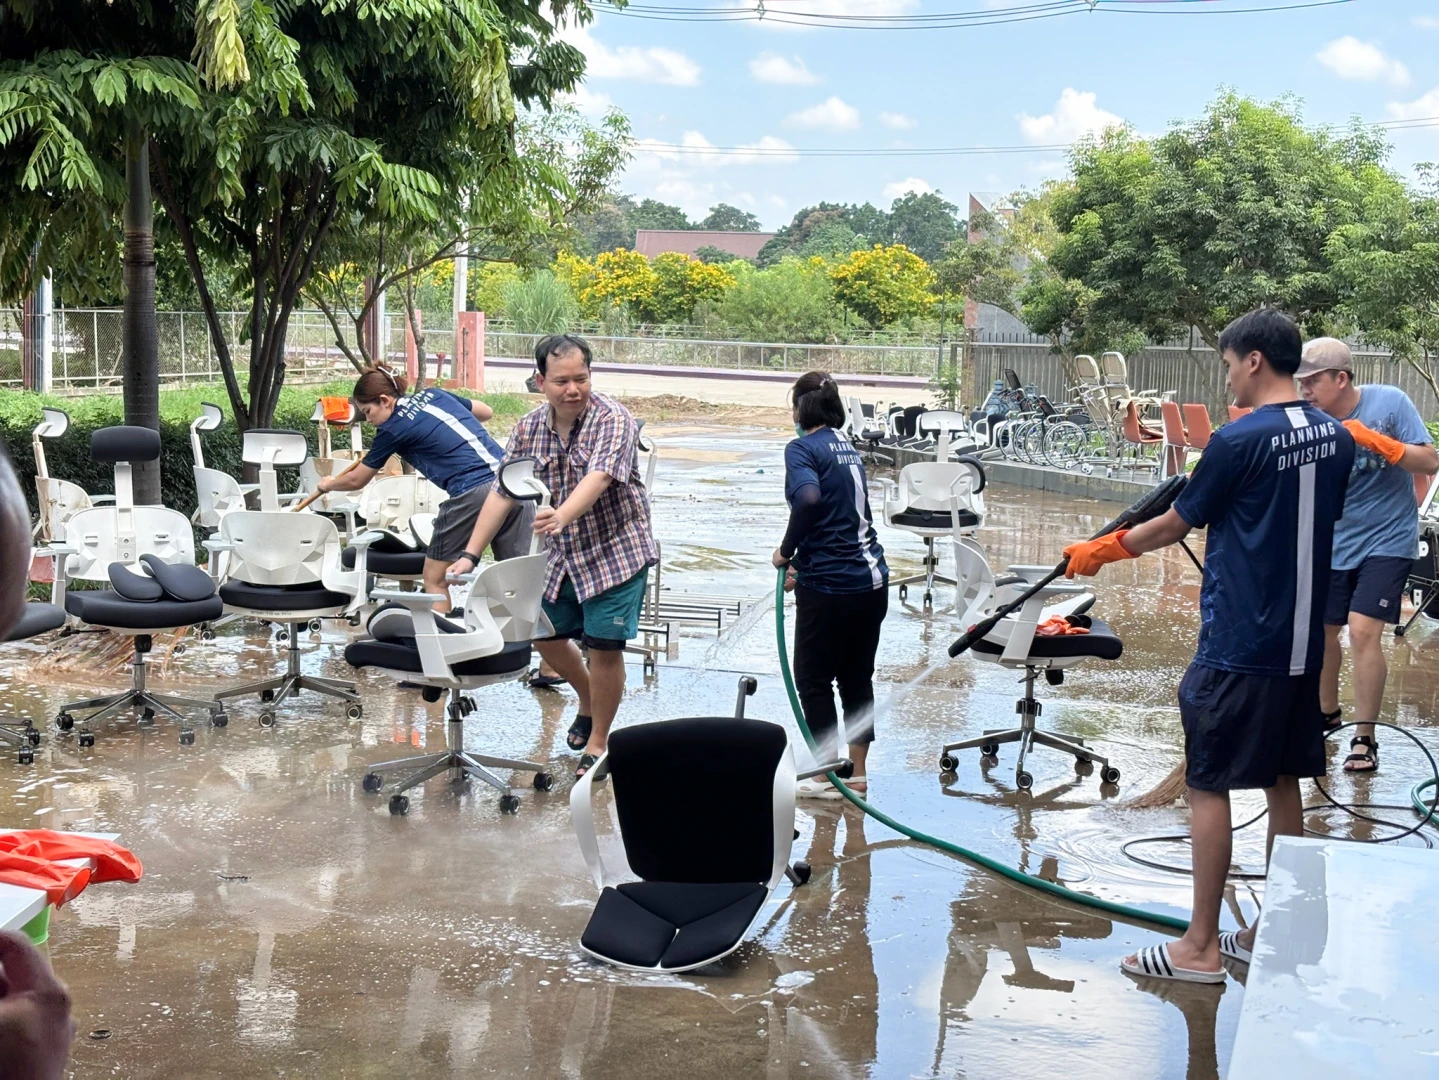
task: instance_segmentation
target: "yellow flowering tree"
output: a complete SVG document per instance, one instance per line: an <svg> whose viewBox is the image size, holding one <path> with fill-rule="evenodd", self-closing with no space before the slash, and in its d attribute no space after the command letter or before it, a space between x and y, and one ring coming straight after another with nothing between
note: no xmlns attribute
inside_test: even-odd
<svg viewBox="0 0 1439 1080"><path fill-rule="evenodd" d="M876 328L888 326L902 319L926 313L935 300L932 292L933 274L926 262L900 244L886 246L876 244L873 248L854 252L834 265L830 273L836 299L845 307Z"/></svg>
<svg viewBox="0 0 1439 1080"><path fill-rule="evenodd" d="M650 322L661 323L683 322L690 319L697 305L705 301L716 302L736 283L733 275L722 267L702 262L680 253L666 252L656 256L649 266L655 281L647 311L641 311L641 317Z"/></svg>
<svg viewBox="0 0 1439 1080"><path fill-rule="evenodd" d="M680 253L662 253L652 261L632 250L619 248L598 254L591 262L567 252L558 256L554 268L556 276L568 285L578 298L584 314L592 318L600 317L608 310L621 308L640 321L650 323L680 322L690 318L697 304L703 301L717 301L736 281L725 268L706 264Z"/></svg>

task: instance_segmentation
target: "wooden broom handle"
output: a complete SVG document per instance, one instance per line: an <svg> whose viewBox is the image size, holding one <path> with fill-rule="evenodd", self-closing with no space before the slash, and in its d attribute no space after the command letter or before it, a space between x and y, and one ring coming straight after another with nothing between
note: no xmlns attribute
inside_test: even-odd
<svg viewBox="0 0 1439 1080"><path fill-rule="evenodd" d="M291 508L291 512L297 512L305 509L324 495L332 492L318 491L308 496L303 500ZM336 479L347 475L363 462L363 458L356 458Z"/></svg>

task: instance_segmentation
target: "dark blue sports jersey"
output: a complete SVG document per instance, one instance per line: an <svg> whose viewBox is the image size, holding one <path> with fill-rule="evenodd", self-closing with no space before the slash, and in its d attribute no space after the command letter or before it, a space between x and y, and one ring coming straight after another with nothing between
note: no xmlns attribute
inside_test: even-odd
<svg viewBox="0 0 1439 1080"><path fill-rule="evenodd" d="M1354 452L1353 439L1337 420L1302 402L1266 405L1216 431L1173 509L1192 527L1208 527L1200 602L1201 625L1195 663L1243 674L1300 675L1320 670L1324 650L1322 620L1329 583L1334 522L1341 516Z"/></svg>
<svg viewBox="0 0 1439 1080"><path fill-rule="evenodd" d="M428 388L415 394L400 397L389 419L377 427L376 437L364 460L369 468L380 469L392 454L397 454L452 498L492 480L504 453L472 413L469 401L442 389Z"/></svg>
<svg viewBox="0 0 1439 1080"><path fill-rule="evenodd" d="M800 584L815 591L833 594L856 594L887 587L888 571L872 520L862 459L849 439L838 430L825 428L791 441L785 448L786 496L792 507L798 490L806 484L816 485L821 493L809 530L799 539L792 561Z"/></svg>

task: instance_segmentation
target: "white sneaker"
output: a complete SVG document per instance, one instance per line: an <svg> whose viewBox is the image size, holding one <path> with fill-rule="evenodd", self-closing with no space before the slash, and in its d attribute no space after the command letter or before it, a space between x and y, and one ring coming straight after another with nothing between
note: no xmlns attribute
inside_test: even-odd
<svg viewBox="0 0 1439 1080"><path fill-rule="evenodd" d="M797 782L796 797L803 798L837 800L843 797L836 787L826 779L820 778L808 778Z"/></svg>

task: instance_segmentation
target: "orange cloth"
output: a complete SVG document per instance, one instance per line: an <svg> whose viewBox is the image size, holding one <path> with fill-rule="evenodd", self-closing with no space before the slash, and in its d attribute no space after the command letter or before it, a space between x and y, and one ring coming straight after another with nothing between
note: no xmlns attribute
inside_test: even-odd
<svg viewBox="0 0 1439 1080"><path fill-rule="evenodd" d="M1404 455L1406 448L1406 444L1389 436L1374 431L1357 420L1343 421L1343 426L1348 430L1357 445L1380 455L1392 465L1397 465Z"/></svg>
<svg viewBox="0 0 1439 1080"><path fill-rule="evenodd" d="M1123 547L1122 540L1129 530L1124 529L1109 533L1099 538L1078 543L1066 547L1063 552L1068 562L1065 572L1066 577L1072 579L1077 575L1093 576L1106 564L1136 557Z"/></svg>
<svg viewBox="0 0 1439 1080"><path fill-rule="evenodd" d="M339 423L349 422L351 413L350 399L342 397L321 397L320 401L326 422Z"/></svg>
<svg viewBox="0 0 1439 1080"><path fill-rule="evenodd" d="M1035 636L1055 636L1082 635L1090 633L1088 628L1072 624L1063 616L1054 616L1037 625L1035 632Z"/></svg>
<svg viewBox="0 0 1439 1080"><path fill-rule="evenodd" d="M111 842L75 834L43 830L23 830L0 834L0 882L45 891L50 905L59 906L73 899L91 882L121 881L134 884L142 876L143 868L138 858L129 850ZM59 860L90 858L97 864L95 869L62 865Z"/></svg>

